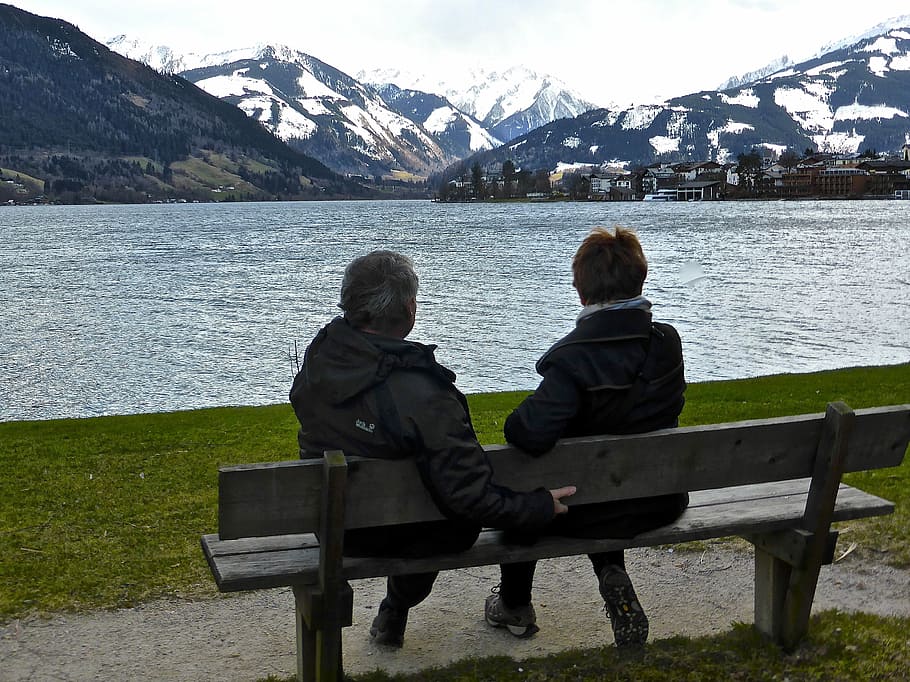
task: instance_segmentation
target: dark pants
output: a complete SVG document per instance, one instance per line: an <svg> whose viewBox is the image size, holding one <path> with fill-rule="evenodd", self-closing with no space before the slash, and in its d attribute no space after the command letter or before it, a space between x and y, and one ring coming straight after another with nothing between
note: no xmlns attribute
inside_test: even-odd
<svg viewBox="0 0 910 682"><path fill-rule="evenodd" d="M481 528L472 524L449 521L440 521L405 525L394 527L383 527L360 529L346 532L344 554L350 556L370 556L416 558L446 553L465 551L475 543ZM397 610L405 610L417 605L429 595L438 573L434 572L391 576L387 580L387 595L385 599L387 606Z"/></svg>
<svg viewBox="0 0 910 682"><path fill-rule="evenodd" d="M688 495L683 494L571 507L568 513L558 517L539 535L556 535L572 537L625 539L670 523L681 515L688 503ZM516 608L530 603L536 561L500 565L501 579L499 594L506 607ZM607 564L625 568L623 550L588 555L595 573L599 577ZM533 537L519 537L518 542L533 542Z"/></svg>

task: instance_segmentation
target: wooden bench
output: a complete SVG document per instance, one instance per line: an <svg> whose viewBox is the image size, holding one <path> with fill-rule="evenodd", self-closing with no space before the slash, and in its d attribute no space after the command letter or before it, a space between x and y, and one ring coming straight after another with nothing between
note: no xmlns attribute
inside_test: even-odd
<svg viewBox="0 0 910 682"><path fill-rule="evenodd" d="M226 467L219 470L219 534L202 536L202 546L219 589L224 592L292 586L296 604L298 681L341 679L341 628L352 623L352 579L495 564L739 535L755 544L755 627L789 649L805 635L821 565L832 562L836 535L830 523L892 513L893 503L841 483L842 473L896 466L902 462L910 437L910 405L852 411L842 403L832 403L824 415L809 415L663 430L641 435L588 437L560 441L552 452L535 459L510 446L487 446L499 482L519 490L575 484L579 492L568 502L578 504L690 491L691 507L673 524L624 540L547 537L530 546L505 544L501 531L485 530L471 550L421 559L343 557L343 530L441 519L412 462L346 457L339 451L325 453L325 458Z"/></svg>

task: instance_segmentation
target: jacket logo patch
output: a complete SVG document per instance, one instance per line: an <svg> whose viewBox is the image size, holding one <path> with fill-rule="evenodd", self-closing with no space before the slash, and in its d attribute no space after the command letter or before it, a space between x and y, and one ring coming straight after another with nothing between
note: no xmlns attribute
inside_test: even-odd
<svg viewBox="0 0 910 682"><path fill-rule="evenodd" d="M368 433L373 434L375 427L375 423L368 423L361 419L357 419L355 422L355 426L360 429Z"/></svg>

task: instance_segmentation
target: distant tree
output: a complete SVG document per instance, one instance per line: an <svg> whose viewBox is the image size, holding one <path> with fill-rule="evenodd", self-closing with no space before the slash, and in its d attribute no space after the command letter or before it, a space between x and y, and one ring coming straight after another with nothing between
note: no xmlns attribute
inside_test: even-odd
<svg viewBox="0 0 910 682"><path fill-rule="evenodd" d="M475 162L472 167L471 172L473 194L476 198L481 199L485 197L485 190L483 176L483 171L479 163Z"/></svg>
<svg viewBox="0 0 910 682"><path fill-rule="evenodd" d="M504 161L502 167L502 172L503 178L506 182L510 182L516 179L516 170L514 162L510 158L509 160Z"/></svg>
<svg viewBox="0 0 910 682"><path fill-rule="evenodd" d="M754 148L749 154L741 153L737 156L738 163L736 171L740 178L740 184L747 192L756 193L761 175L762 171L762 157Z"/></svg>
<svg viewBox="0 0 910 682"><path fill-rule="evenodd" d="M534 180L530 172L526 170L517 171L516 177L517 189L516 189L518 196L523 196L529 192L533 191L534 184Z"/></svg>
<svg viewBox="0 0 910 682"><path fill-rule="evenodd" d="M586 199L590 192L590 177L583 173L579 172L570 174L565 180L566 189L570 197L574 199Z"/></svg>
<svg viewBox="0 0 910 682"><path fill-rule="evenodd" d="M515 190L516 182L518 175L514 162L510 159L503 162L502 169L503 186L502 191L502 196L506 198L512 197Z"/></svg>
<svg viewBox="0 0 910 682"><path fill-rule="evenodd" d="M782 153L778 161L780 165L787 169L787 172L791 170L797 165L801 158L796 151L788 148L787 150Z"/></svg>

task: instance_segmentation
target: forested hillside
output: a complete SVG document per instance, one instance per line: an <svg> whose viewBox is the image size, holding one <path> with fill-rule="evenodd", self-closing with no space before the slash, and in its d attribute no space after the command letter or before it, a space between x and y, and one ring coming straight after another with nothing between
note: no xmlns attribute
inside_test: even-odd
<svg viewBox="0 0 910 682"><path fill-rule="evenodd" d="M146 66L120 56L63 21L35 16L8 5L0 5L0 165L7 176L16 172L44 180L44 194L68 201L91 200L137 201L184 198L198 200L298 198L367 194L364 187L339 177L321 163L290 148L234 106L208 94L180 77L161 75Z"/></svg>

